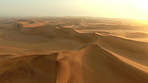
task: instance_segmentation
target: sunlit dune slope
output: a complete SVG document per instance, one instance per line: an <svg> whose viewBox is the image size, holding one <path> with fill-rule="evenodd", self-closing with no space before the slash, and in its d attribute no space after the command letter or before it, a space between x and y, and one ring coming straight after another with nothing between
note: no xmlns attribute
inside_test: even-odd
<svg viewBox="0 0 148 83"><path fill-rule="evenodd" d="M139 41L131 39L134 37L139 38L143 37L147 38L147 33L125 32L120 34L107 31L102 31L88 32L72 28L66 28L63 26L69 26L60 21L52 22L46 22L30 20L31 21L25 20L18 20L13 23L12 21L6 23L0 26L0 83L148 83L148 42ZM74 27L74 24L69 25Z"/></svg>
<svg viewBox="0 0 148 83"><path fill-rule="evenodd" d="M1 60L1 64L0 65L3 69L1 69L0 73L0 81L4 83L27 83L25 82L32 83L55 83L55 81L58 83L93 83L91 82L97 83L101 82L108 83L108 82L113 83L138 83L142 82L143 83L147 83L148 79L147 80L148 74L147 76L148 70L147 68L144 64L143 66L129 59L123 56L121 58L120 55L115 54L96 45L89 45L77 51L61 52L60 52L48 55L33 55L21 57L5 59L6 60ZM9 80L5 80L8 79L9 77Z"/></svg>

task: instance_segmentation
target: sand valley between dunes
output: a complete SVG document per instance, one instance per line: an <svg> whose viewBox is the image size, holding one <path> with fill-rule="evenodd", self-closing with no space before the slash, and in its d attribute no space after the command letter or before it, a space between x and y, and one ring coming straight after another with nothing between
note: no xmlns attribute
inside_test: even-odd
<svg viewBox="0 0 148 83"><path fill-rule="evenodd" d="M134 24L127 25L125 21L117 20L115 24L114 20L109 19L79 18L66 17L60 18L55 18L51 17L52 18L1 18L0 21L0 83L148 83L148 32L145 28L141 28L147 26L134 26Z"/></svg>

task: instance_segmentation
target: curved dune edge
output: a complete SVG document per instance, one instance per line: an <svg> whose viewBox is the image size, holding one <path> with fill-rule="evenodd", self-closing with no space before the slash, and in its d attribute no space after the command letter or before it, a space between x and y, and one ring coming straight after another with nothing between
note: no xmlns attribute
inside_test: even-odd
<svg viewBox="0 0 148 83"><path fill-rule="evenodd" d="M93 83L100 83L98 82L105 83L147 83L148 79L148 71L147 67L143 68L140 67L142 66L138 66L136 62L132 61L131 63L130 59L128 62L125 58L121 57L118 56L120 55L115 55L115 54L103 49L104 48L97 46L99 45L90 45L78 51L59 52L47 55L35 55L25 56L13 58L2 60L0 62L0 67L4 69L0 69L0 81L3 83Z"/></svg>
<svg viewBox="0 0 148 83"><path fill-rule="evenodd" d="M81 33L69 28L65 29L66 28L54 28L50 29L53 33L45 35L43 30L41 34L40 33L40 29L37 29L37 32L33 33L35 28L35 31L37 27L36 26L33 30L33 31L28 28L27 27L27 31L25 28L25 33L17 33L21 35L19 38L22 38L22 35L27 38L31 36L33 37L40 38L38 39L45 37L49 39L51 38L55 38L68 39L80 41L80 42L84 44L77 47L79 48L72 49L71 51L54 51L54 53L47 54L41 53L43 54L33 54L36 52L32 52L32 54L27 53L29 54L22 53L23 55L20 53L13 54L14 53L18 51L24 52L23 51L25 50L18 50L14 48L11 48L10 50L12 54L9 54L4 57L2 56L0 60L0 82L5 83L147 83L148 81L148 43L144 42L142 42L126 39L112 35L96 33ZM5 53L9 51L2 48ZM33 38L33 43L36 42ZM17 32L16 28L14 32ZM38 28L43 28L42 26ZM29 29L29 35L28 33L28 29ZM42 43L37 43L42 45ZM44 25L45 29L47 28ZM58 33L60 34L55 34ZM4 58L6 59L1 59Z"/></svg>
<svg viewBox="0 0 148 83"><path fill-rule="evenodd" d="M57 54L53 54L49 56L47 55L43 55L27 56L14 58L2 60L0 62L0 68L1 66L0 75L0 79L1 83L46 83L50 82L51 83L55 83L56 81L56 70L57 72L56 60Z"/></svg>

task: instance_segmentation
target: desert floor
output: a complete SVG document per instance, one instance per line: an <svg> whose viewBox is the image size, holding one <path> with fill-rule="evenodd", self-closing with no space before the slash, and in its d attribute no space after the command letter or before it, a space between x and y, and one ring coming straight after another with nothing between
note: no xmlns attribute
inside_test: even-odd
<svg viewBox="0 0 148 83"><path fill-rule="evenodd" d="M148 83L148 26L136 23L131 20L99 18L81 17L49 17L47 18L0 18L0 83Z"/></svg>

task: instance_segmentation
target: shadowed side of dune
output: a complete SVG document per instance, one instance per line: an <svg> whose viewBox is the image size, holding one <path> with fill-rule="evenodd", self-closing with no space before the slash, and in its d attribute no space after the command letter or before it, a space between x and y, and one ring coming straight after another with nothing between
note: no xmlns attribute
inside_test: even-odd
<svg viewBox="0 0 148 83"><path fill-rule="evenodd" d="M125 37L130 38L148 38L148 34L143 32L136 32L134 33L125 33Z"/></svg>
<svg viewBox="0 0 148 83"><path fill-rule="evenodd" d="M52 34L56 37L73 39L80 41L84 43L84 45L80 46L75 50L71 51L58 51L57 53L46 55L39 55L39 54L24 56L13 58L12 57L3 59L0 60L0 67L2 68L0 71L0 82L5 83L147 83L148 81L148 72L147 65L146 61L148 60L147 57L148 52L147 51L147 47L146 47L148 44L144 42L140 42L121 38L120 37L112 36L104 35L106 36L96 34L94 33L89 34L79 33L74 30L70 29L55 28L50 31L52 32L56 32L60 34L60 35L53 33Z"/></svg>
<svg viewBox="0 0 148 83"><path fill-rule="evenodd" d="M2 60L0 62L0 68L1 66L0 75L0 82L3 83L55 83L56 81L57 73L56 75L57 71L57 67L56 63L57 64L56 60L57 54L52 54L50 55L36 55L20 57L10 59Z"/></svg>
<svg viewBox="0 0 148 83"><path fill-rule="evenodd" d="M80 33L75 30L71 28L65 28L61 26L55 25L49 25L39 26L29 27L25 27L21 24L18 23L17 25L17 23L15 24L9 28L11 30L7 31L5 30L4 29L5 33L0 34L0 37L6 40L9 40L9 42L12 41L19 42L23 43L21 42L29 43L27 42L31 43L34 42L34 43L38 42L40 43L44 42L48 42L55 39L59 40L63 39L61 40L72 40L77 41L81 43L89 43L93 42L97 40L97 38L94 33Z"/></svg>
<svg viewBox="0 0 148 83"><path fill-rule="evenodd" d="M131 60L125 57L119 57L120 55L115 54L97 45L87 45L82 48L79 48L82 50L78 51L64 52L60 53L57 60L58 60L58 69L57 83L147 83L148 79L148 76L147 71L148 73L147 67L146 67L143 65L139 65L138 63Z"/></svg>
<svg viewBox="0 0 148 83"><path fill-rule="evenodd" d="M114 36L102 36L98 35L98 37L100 41L100 43L105 44L111 47L116 47L116 48L128 51L135 53L139 53L142 54L140 53L144 54L148 54L148 50L147 52L148 47L148 43L144 42L136 41L122 38Z"/></svg>
<svg viewBox="0 0 148 83"><path fill-rule="evenodd" d="M148 55L147 57L148 53L148 43L146 42L133 41L133 40L126 39L114 36L101 36L97 35L99 36L98 39L99 37L99 42L96 43L100 45L104 48L110 50L110 51L115 53L121 56L129 59L143 65L148 66L148 61L147 63Z"/></svg>
<svg viewBox="0 0 148 83"><path fill-rule="evenodd" d="M47 55L31 55L13 58L3 59L5 60L0 60L0 67L2 68L0 71L0 82L5 83L147 83L148 79L148 73L147 75L148 70L146 70L139 68L142 66L137 66L137 62L134 62L126 61L125 57L121 57L119 58L120 55L116 55L109 51L97 45L92 44L94 45L88 45L84 46L77 51L64 51Z"/></svg>
<svg viewBox="0 0 148 83"><path fill-rule="evenodd" d="M148 79L148 74L146 72L142 71L139 69L131 65L136 65L132 63L128 63L125 61L120 59L114 55L107 51L96 45L92 45L85 49L85 53L82 59L83 66L82 64L83 71L83 75L84 83L147 83ZM148 71L147 69L146 71Z"/></svg>
<svg viewBox="0 0 148 83"><path fill-rule="evenodd" d="M84 83L83 80L84 82L83 77L82 62L81 60L84 54L84 52L82 49L81 51L77 51L65 52L60 52L59 56L57 58L58 63L58 67L57 82L55 83Z"/></svg>

